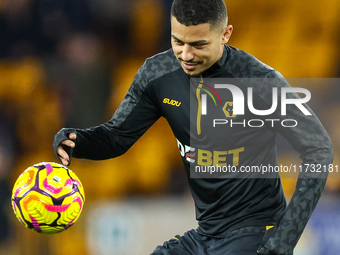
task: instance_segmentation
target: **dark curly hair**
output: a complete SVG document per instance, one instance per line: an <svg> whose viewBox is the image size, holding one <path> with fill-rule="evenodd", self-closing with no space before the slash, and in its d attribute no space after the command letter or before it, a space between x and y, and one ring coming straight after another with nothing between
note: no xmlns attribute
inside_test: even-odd
<svg viewBox="0 0 340 255"><path fill-rule="evenodd" d="M186 26L195 25L206 23L210 24L212 29L217 27L228 19L226 6L223 0L174 0L172 6L171 11L171 15L176 18L178 22Z"/></svg>

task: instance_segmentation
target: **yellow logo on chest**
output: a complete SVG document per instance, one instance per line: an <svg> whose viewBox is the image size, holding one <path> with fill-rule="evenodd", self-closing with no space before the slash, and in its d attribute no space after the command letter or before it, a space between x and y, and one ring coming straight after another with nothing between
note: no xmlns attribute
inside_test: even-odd
<svg viewBox="0 0 340 255"><path fill-rule="evenodd" d="M164 98L163 101L164 104L168 104L171 105L178 107L181 105L181 102L175 100L167 99L169 98Z"/></svg>

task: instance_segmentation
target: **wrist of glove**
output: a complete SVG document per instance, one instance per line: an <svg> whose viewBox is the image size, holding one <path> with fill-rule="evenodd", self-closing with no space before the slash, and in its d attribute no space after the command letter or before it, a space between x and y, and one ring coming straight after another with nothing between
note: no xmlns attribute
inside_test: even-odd
<svg viewBox="0 0 340 255"><path fill-rule="evenodd" d="M72 132L73 133L77 134L76 129L72 128L63 128L55 135L53 143L53 149L58 158L61 156L59 154L58 156L57 148L60 146L62 146L65 151L66 151L70 158L70 162L73 152L73 148L61 144L64 140L68 140L70 139L69 136Z"/></svg>

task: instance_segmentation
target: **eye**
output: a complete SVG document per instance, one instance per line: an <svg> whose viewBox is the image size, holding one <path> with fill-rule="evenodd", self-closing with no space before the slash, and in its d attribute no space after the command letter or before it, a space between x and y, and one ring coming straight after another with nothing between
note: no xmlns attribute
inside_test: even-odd
<svg viewBox="0 0 340 255"><path fill-rule="evenodd" d="M175 44L179 45L183 45L183 42L179 40L175 39L174 40Z"/></svg>
<svg viewBox="0 0 340 255"><path fill-rule="evenodd" d="M207 43L197 43L193 44L193 48L194 47L198 49L200 49L204 48L205 45L207 45Z"/></svg>
<svg viewBox="0 0 340 255"><path fill-rule="evenodd" d="M193 45L195 48L199 49L203 48L204 44L197 44Z"/></svg>

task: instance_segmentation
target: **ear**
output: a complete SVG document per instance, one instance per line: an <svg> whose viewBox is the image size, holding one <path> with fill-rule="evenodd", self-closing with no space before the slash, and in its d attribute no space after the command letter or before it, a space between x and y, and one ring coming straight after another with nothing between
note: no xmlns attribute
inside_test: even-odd
<svg viewBox="0 0 340 255"><path fill-rule="evenodd" d="M225 44L228 42L231 36L233 30L233 26L232 25L228 25L224 28L222 36L222 43Z"/></svg>

